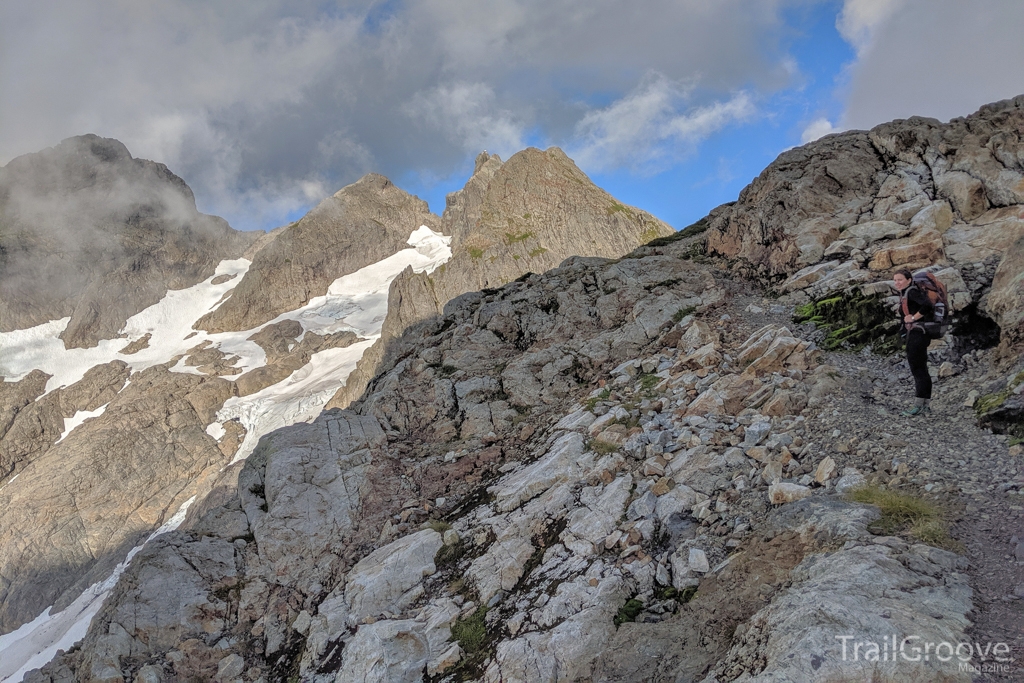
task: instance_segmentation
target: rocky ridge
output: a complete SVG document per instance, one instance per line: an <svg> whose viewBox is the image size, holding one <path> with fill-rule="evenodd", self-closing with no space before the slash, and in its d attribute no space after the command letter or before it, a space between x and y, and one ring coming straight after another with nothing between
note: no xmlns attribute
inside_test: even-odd
<svg viewBox="0 0 1024 683"><path fill-rule="evenodd" d="M196 328L213 332L236 331L253 329L305 304L312 298L326 294L330 284L339 277L379 261L404 248L411 232L423 224L436 230L438 222L424 202L396 187L384 176L369 174L320 203L299 221L285 228L253 255L253 263L225 303L195 323Z"/></svg>
<svg viewBox="0 0 1024 683"><path fill-rule="evenodd" d="M464 293L502 286L529 272L542 272L554 268L571 256L615 258L650 240L673 234L672 228L646 212L623 204L597 186L557 146L544 151L528 147L503 163L498 156L484 152L477 158L474 173L462 190L450 194L441 221L443 231L452 236L452 257L446 265L429 274L409 271L396 278L389 293L388 312L379 341L361 358L359 365L327 407L345 407L360 396L381 365L390 363L388 345L412 324L441 315L447 302Z"/></svg>
<svg viewBox="0 0 1024 683"><path fill-rule="evenodd" d="M1017 344L1021 339L1020 265L1024 234L1024 153L1020 137L1024 119L1024 96L984 106L976 114L944 124L934 119L915 118L894 121L869 130L840 133L784 153L742 192L737 202L715 209L700 225L707 230L708 252L728 258L736 270L790 294L786 301L802 304L859 284L877 281L896 267L918 268L939 264L956 269L945 273L956 310L973 306L997 324L1005 339Z"/></svg>

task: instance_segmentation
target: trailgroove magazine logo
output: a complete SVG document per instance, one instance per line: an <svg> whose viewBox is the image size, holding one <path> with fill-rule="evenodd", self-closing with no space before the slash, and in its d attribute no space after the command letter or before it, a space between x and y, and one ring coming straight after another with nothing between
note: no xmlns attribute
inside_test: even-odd
<svg viewBox="0 0 1024 683"><path fill-rule="evenodd" d="M840 641L841 659L845 662L904 662L911 663L928 662L955 663L960 671L972 673L1010 673L1013 660L1009 644L1004 642L965 642L931 641L915 635L906 636L901 639L895 634L876 640L859 639L852 635L836 635L836 640Z"/></svg>

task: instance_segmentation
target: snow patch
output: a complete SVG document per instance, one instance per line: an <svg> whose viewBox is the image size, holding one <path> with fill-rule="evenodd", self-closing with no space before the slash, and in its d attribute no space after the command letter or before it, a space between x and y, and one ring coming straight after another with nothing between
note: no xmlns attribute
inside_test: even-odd
<svg viewBox="0 0 1024 683"><path fill-rule="evenodd" d="M249 396L230 398L217 415L217 421L222 423L230 419L238 419L248 431L231 464L249 456L262 436L276 429L315 418L324 406L344 384L365 351L380 337L382 325L387 312L387 298L391 282L409 266L416 272L431 272L451 258L450 238L422 226L412 233L408 242L412 247L333 281L326 295L313 298L303 308L283 314L268 324L289 320L297 320L305 331L324 335L349 329L365 339L344 349L330 349L313 354L309 363L281 382Z"/></svg>
<svg viewBox="0 0 1024 683"><path fill-rule="evenodd" d="M221 422L214 422L207 426L206 433L211 436L214 440L218 441L227 433Z"/></svg>
<svg viewBox="0 0 1024 683"><path fill-rule="evenodd" d="M64 418L64 428L60 437L55 443L59 443L78 426L88 419L103 414L108 404L105 404L92 411L79 411L69 418Z"/></svg>
<svg viewBox="0 0 1024 683"><path fill-rule="evenodd" d="M198 319L218 306L223 295L236 284L235 279L215 286L211 281L220 274L244 275L251 263L244 259L222 261L211 278L192 287L180 290L169 290L162 300L128 319L120 332L125 337L100 341L96 347L85 349L66 349L59 337L71 319L64 318L27 329L0 334L0 375L8 381L18 381L35 368L52 375L46 386L46 393L80 380L88 369L118 359L127 363L133 373L164 362L207 340L214 342L229 354L238 354L243 371L265 364L265 354L259 346L244 339L252 333L226 333L211 335L201 331L187 339L194 331L191 326ZM151 334L148 347L130 355L119 353L126 345L143 337L147 333Z"/></svg>
<svg viewBox="0 0 1024 683"><path fill-rule="evenodd" d="M364 352L374 343L376 336L342 349L330 349L314 354L308 364L297 370L285 380L248 396L230 398L216 415L219 422L237 418L247 430L245 437L234 457L229 465L244 459L250 455L262 436L274 430L300 422L308 422L317 416L325 405L344 384Z"/></svg>
<svg viewBox="0 0 1024 683"><path fill-rule="evenodd" d="M0 377L17 382L34 369L39 369L51 375L45 393L80 380L88 369L118 359L128 364L133 373L170 360L207 341L227 355L240 357L234 366L243 373L267 364L265 353L259 345L246 340L266 325L243 331L211 334L191 327L199 318L220 306L251 264L247 259L221 261L212 277L192 287L170 291L158 302L127 320L117 339L101 340L96 347L87 349L66 349L59 337L71 320L64 318L27 329L0 334ZM310 331L325 334L349 329L364 337L378 334L387 309L387 292L391 281L408 266L416 272L431 272L451 257L450 238L423 226L410 233L409 248L333 282L326 295L314 298L305 307L282 314L267 324L296 319L302 325L303 333ZM146 335L151 334L148 346L133 354L120 354L122 348ZM197 368L186 366L182 357L171 371L200 374ZM237 276L218 285L211 284L214 278L225 274Z"/></svg>

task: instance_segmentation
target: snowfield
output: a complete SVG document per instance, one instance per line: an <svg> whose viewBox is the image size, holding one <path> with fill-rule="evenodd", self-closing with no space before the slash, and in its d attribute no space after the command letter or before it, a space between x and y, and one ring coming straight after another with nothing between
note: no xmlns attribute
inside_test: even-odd
<svg viewBox="0 0 1024 683"><path fill-rule="evenodd" d="M346 348L324 350L313 355L310 362L279 383L248 396L229 399L205 431L216 440L224 435L223 422L237 418L248 432L230 464L246 458L262 436L278 428L313 419L347 379L364 352L380 337L391 282L406 268L429 273L451 258L450 238L422 226L411 233L407 249L332 282L325 296L314 298L301 308L284 314L266 324L297 320L305 332L328 334L350 329L362 340ZM37 368L52 376L46 384L46 393L80 380L89 368L118 359L128 364L133 373L169 360L206 341L229 356L238 355L236 365L243 373L266 364L265 352L255 343L246 340L266 325L241 332L211 334L191 329L194 322L219 306L249 268L251 262L241 259L221 262L212 278L184 290L169 291L161 301L128 319L118 339L101 341L96 348L67 350L59 337L71 318L52 321L29 329L0 334L0 377L15 382ZM50 661L58 649L67 649L84 636L90 621L133 557L143 546L133 549L109 578L90 587L70 606L56 615L47 610L14 632L0 636L0 682L20 682L26 672ZM61 441L86 419L101 415L106 406L65 419ZM177 528L185 516L190 500L149 539ZM130 356L119 351L149 333L149 346ZM171 370L198 374L197 368L184 366L182 359ZM219 275L235 275L231 280L214 286L211 281Z"/></svg>

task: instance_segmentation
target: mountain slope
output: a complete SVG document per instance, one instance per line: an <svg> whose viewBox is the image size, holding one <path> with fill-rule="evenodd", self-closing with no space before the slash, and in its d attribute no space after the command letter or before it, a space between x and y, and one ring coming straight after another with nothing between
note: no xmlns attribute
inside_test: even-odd
<svg viewBox="0 0 1024 683"><path fill-rule="evenodd" d="M971 409L1000 408L1000 429L1019 430L1020 344L1013 323L1023 308L1015 280L1022 206L1015 198L1022 97L947 124L915 119L835 136L786 153L741 194L739 202L718 208L694 230L655 240L620 259L575 257L556 268L443 300L433 294L444 276L452 292L495 267L527 263L543 234L520 226L530 208L571 206L572 170L553 151L524 153L529 166L503 181L501 161L483 156L466 190L450 201L451 260L426 275L392 280L386 302L394 336L363 359L365 391L349 403L264 435L245 463L226 470L213 495L191 508L182 528L156 538L137 555L90 626L81 647L27 677L34 683L99 678L351 681L666 680L970 680L971 672L935 658L918 662L842 658L836 632L912 634L930 643L1006 639L1018 659L1024 639L991 627L1009 587L1024 582L1024 567L999 563L1003 595L974 595L1001 556L1018 552L994 520L1019 521L1020 447L971 423ZM888 274L894 266L937 265L965 326L934 347L937 417L921 422L897 417L910 381L898 363L819 349L875 342L877 316L890 321ZM970 509L959 534L990 530L1000 552L971 541L967 559L952 552L938 513L918 530L877 524L880 511L845 496L868 482L885 490ZM301 330L284 319L251 331L269 361L295 351ZM230 442L231 416L262 410L256 394L229 398L206 433ZM36 406L40 379L25 368L23 385L4 394L4 415ZM325 393L331 381L312 361L293 376ZM588 215L604 229L629 207L595 209ZM234 366L204 356L196 367ZM343 307L317 302L318 317ZM994 325L996 341L975 335Z"/></svg>
<svg viewBox="0 0 1024 683"><path fill-rule="evenodd" d="M436 229L438 222L425 203L394 186L388 179L376 174L370 174L326 199L296 223L286 228L271 242L253 256L253 263L228 300L220 307L198 321L195 327L211 332L237 331L255 328L286 312L303 306L312 298L326 294L329 285L337 278L379 261L404 248L411 232L423 225Z"/></svg>
<svg viewBox="0 0 1024 683"><path fill-rule="evenodd" d="M22 655L43 656L30 644L42 639L51 652L85 625L123 568L124 559L160 530L197 518L234 493L241 466L267 432L315 417L348 378L357 361L380 335L396 276L439 273L450 258L449 239L426 226L440 223L421 201L397 189L386 179L372 174L338 192L299 221L259 238L237 259L223 261L203 281L170 293L125 321L118 330L120 338L99 340L93 347L66 349L60 341L66 319L0 334L0 374L5 375L0 400L0 526L0 632ZM562 154L533 152L516 158L517 174L546 175L562 166L578 184L582 175ZM563 254L594 249L590 236L576 248L559 230L577 220L554 205L546 209L547 237ZM524 272L528 262L493 249L494 276L512 280ZM636 246L638 233L628 222L625 236L603 236L612 245ZM0 674L30 661L6 649ZM614 201L590 186L606 205ZM74 484L61 484L61 476L73 476Z"/></svg>
<svg viewBox="0 0 1024 683"><path fill-rule="evenodd" d="M123 144L115 140L88 135L68 139L46 151L17 157L0 170L0 331L7 332L70 316L71 320L60 337L68 348L87 348L117 335L126 319L158 301L169 289L182 289L208 278L221 260L238 257L259 234L234 232L223 219L198 213L191 189L162 164L133 158Z"/></svg>

